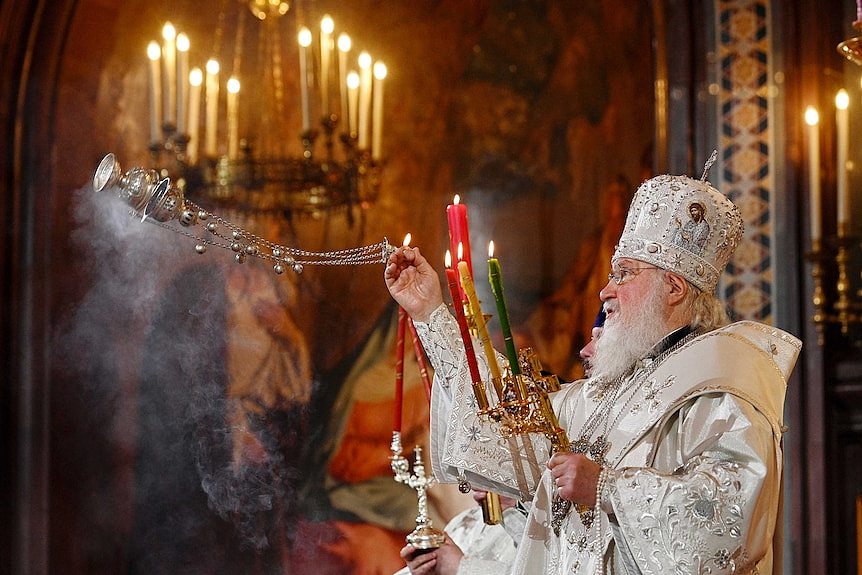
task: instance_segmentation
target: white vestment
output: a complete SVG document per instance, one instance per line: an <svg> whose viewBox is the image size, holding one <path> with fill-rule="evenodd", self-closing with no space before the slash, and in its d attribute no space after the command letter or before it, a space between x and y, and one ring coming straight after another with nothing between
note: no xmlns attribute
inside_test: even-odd
<svg viewBox="0 0 862 575"><path fill-rule="evenodd" d="M772 573L772 541L779 509L782 469L783 404L787 380L802 346L798 339L775 328L747 321L688 338L653 359L645 359L616 390L609 391L588 379L566 385L552 397L555 412L573 444L581 437L591 443L601 434L611 445L603 460L609 471L597 518L587 530L574 509L564 517L558 537L550 526L555 489L544 465L549 457L549 442L537 434L503 440L495 423L479 418L457 325L443 305L433 313L429 322L415 324L435 373L431 412L431 462L435 476L441 482L457 482L460 475L481 488L533 501L512 573L567 573ZM603 393L615 393L613 407L591 430Z"/></svg>

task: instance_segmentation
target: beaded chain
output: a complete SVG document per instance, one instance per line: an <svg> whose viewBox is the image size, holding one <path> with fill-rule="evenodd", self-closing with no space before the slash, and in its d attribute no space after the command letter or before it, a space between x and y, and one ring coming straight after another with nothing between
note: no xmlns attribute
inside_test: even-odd
<svg viewBox="0 0 862 575"><path fill-rule="evenodd" d="M288 267L298 274L302 272L305 265L336 266L378 264L385 263L390 255L396 248L390 244L386 238L381 242L365 246L325 252L314 252L277 244L241 228L235 224L203 209L191 201L185 200L186 209L180 223L187 228L199 220L213 237L202 237L192 232L169 225L151 218L145 220L196 240L195 250L200 254L206 253L208 245L233 251L237 262L242 263L249 257L272 261L274 273L281 275Z"/></svg>

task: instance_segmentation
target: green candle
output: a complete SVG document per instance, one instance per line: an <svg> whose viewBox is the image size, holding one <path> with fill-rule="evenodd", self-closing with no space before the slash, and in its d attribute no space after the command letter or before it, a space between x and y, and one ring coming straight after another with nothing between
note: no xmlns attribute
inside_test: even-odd
<svg viewBox="0 0 862 575"><path fill-rule="evenodd" d="M505 301L501 275L501 268L498 259L493 256L493 240L489 245L489 257L488 261L489 271L489 278L491 286L495 299L500 323L512 375L515 376L519 375L521 371L518 363L517 352L512 336L507 309Z"/></svg>

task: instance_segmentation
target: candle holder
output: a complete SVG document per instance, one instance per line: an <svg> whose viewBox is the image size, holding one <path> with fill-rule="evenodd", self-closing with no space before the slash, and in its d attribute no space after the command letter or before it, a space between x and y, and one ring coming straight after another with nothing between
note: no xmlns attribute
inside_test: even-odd
<svg viewBox="0 0 862 575"><path fill-rule="evenodd" d="M812 319L818 334L818 345L824 346L826 337L826 327L831 324L838 325L841 337L852 338L860 343L851 331L854 326L862 324L862 287L854 290L850 269L853 259L851 252L862 247L860 239L845 234L843 224L839 229L839 235L831 238L824 242L816 240L812 243L812 251L806 254L806 258L811 264L811 274L813 282L812 304L814 308ZM825 288L825 276L834 274L835 279L834 288Z"/></svg>
<svg viewBox="0 0 862 575"><path fill-rule="evenodd" d="M561 428L551 405L548 394L560 390L560 384L556 375L543 375L540 360L530 347L517 350L521 374L512 375L511 370L507 370L502 378L503 398L498 403L478 412L481 417L485 417L499 424L501 436L506 439L535 432L544 435L551 443L553 452L570 450L571 445L565 430Z"/></svg>
<svg viewBox="0 0 862 575"><path fill-rule="evenodd" d="M432 521L428 515L427 498L427 491L436 481L432 475L426 475L421 453L422 449L418 445L414 447L414 461L412 474L407 459L402 456L401 435L399 431L393 431L391 447L390 465L396 481L407 485L417 491L418 505L418 511L415 529L406 537L406 541L418 550L426 550L438 548L445 542L445 533L435 528Z"/></svg>
<svg viewBox="0 0 862 575"><path fill-rule="evenodd" d="M567 452L588 453L593 460L601 461L605 453L598 448L605 444L598 439L593 446L580 441L573 445L570 441L566 432L560 425L549 398L549 394L560 390L560 380L553 374L543 375L540 359L530 347L517 350L517 374L509 367L501 375L497 404L491 404L486 397L478 397L478 393L485 387L481 382L474 382L473 389L477 394L478 416L497 423L501 437L508 440L520 435L542 434L551 442L552 452ZM583 525L588 529L598 515L594 508L581 504L574 505L569 501L561 498L555 493L552 503L551 526L555 534L559 535L564 521L574 506ZM467 316L472 315L474 305L467 305Z"/></svg>
<svg viewBox="0 0 862 575"><path fill-rule="evenodd" d="M283 36L295 23L287 16L290 2L243 1L223 4L213 37L228 39L233 31L234 41L223 41L211 61L233 62L233 72L243 76L243 91L232 91L219 76L219 65L213 72L196 69L198 81L191 79L187 36L183 50L174 41L176 30L171 26L170 49L153 42L154 53L151 57L151 130L147 136L152 165L176 175L176 186L200 204L216 210L235 210L250 214L265 214L288 218L298 214L317 217L332 213L346 213L349 225L354 223L354 208L365 209L374 204L379 196L383 163L369 148L357 146L357 134L349 131L348 118L331 113L329 105L339 94L346 101L347 95L339 93L335 73L317 79L317 84L309 87L305 70L319 70L324 63L322 53L308 54L297 83L303 86L303 126L296 152L289 152L281 136L288 128L285 104L295 97L285 92L285 64L282 53ZM373 114L374 130L379 144L383 107L373 110L356 108L350 115ZM267 46L265 54L248 58L249 46ZM227 87L228 117L217 117L223 106ZM311 110L321 118L316 125L311 120ZM257 133L244 133L251 126L260 126ZM174 54L166 61L164 53ZM231 97L236 105L232 110Z"/></svg>

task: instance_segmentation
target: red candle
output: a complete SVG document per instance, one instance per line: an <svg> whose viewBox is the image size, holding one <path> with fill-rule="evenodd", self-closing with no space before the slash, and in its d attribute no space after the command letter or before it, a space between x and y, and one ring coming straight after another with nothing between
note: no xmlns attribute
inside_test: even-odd
<svg viewBox="0 0 862 575"><path fill-rule="evenodd" d="M450 253L457 255L459 259L467 262L468 268L472 276L473 272L470 247L467 208L465 204L461 204L459 196L455 194L453 202L447 208L447 216L449 229L450 245ZM459 253L458 248L459 242L463 247L463 255ZM459 293L462 293L459 286ZM462 302L464 297L460 297Z"/></svg>
<svg viewBox="0 0 862 575"><path fill-rule="evenodd" d="M465 349L466 358L478 405L482 409L486 409L488 405L487 397L482 386L481 378L464 310L464 304L460 294L461 287L458 278L458 271L451 268L451 255L447 250L446 257L446 271L447 281L453 301L453 307Z"/></svg>
<svg viewBox="0 0 862 575"><path fill-rule="evenodd" d="M394 431L401 432L402 422L403 388L404 349L405 329L407 320L407 316L405 310L399 306L398 315L398 322L396 346L396 370L395 391L394 414Z"/></svg>
<svg viewBox="0 0 862 575"><path fill-rule="evenodd" d="M431 396L431 381L428 373L427 364L423 348L419 339L418 334L412 319L408 319L408 325L411 332L414 350L416 356L422 382L425 389L427 399L430 404Z"/></svg>

